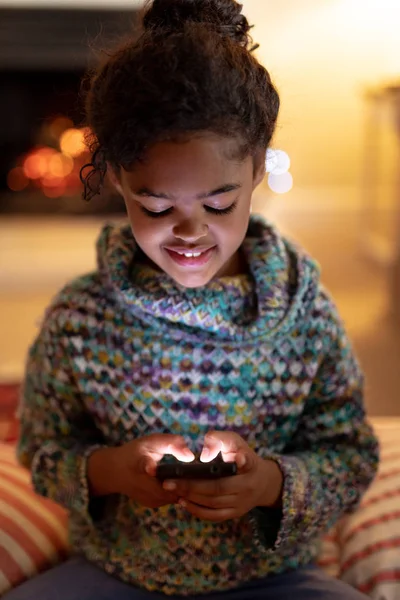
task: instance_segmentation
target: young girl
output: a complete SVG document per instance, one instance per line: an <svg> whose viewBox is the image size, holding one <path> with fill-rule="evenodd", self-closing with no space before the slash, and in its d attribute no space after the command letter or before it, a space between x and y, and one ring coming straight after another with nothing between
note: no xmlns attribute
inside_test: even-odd
<svg viewBox="0 0 400 600"><path fill-rule="evenodd" d="M334 305L320 283L314 260L286 240L268 223L251 215L251 196L265 174L265 159L278 116L279 98L267 71L254 58L247 20L234 0L154 0L145 13L141 35L109 58L93 77L87 100L87 120L93 134L91 171L84 177L86 198L98 194L106 173L126 203L130 226L104 228L98 241L98 270L67 285L53 302L29 355L21 411L20 462L30 468L36 491L69 509L72 559L12 591L7 600L149 600L167 595L237 600L363 598L356 590L328 577L314 566L320 538L344 513L356 507L375 474L378 461L377 442L367 422L363 406L362 375ZM224 460L237 462L238 475L218 480L158 481L155 466L166 454L190 463L196 453L206 463L221 453Z"/></svg>

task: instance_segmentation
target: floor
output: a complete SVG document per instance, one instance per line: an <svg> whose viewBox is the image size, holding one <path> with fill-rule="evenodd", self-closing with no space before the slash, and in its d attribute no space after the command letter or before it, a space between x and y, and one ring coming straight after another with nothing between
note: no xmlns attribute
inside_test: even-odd
<svg viewBox="0 0 400 600"><path fill-rule="evenodd" d="M400 335L390 315L388 275L385 269L368 261L361 251L359 212L355 201L351 210L340 194L334 203L303 203L304 194L292 192L290 200L284 198L271 200L260 194L254 201L254 211L266 214L287 234L307 248L318 260L322 268L322 279L334 296L367 376L366 404L370 415L400 416ZM67 279L91 269L95 263L94 242L102 221L94 219L33 220L2 218L0 222L0 381L12 381L21 377L27 349L37 330L45 307L51 298Z"/></svg>

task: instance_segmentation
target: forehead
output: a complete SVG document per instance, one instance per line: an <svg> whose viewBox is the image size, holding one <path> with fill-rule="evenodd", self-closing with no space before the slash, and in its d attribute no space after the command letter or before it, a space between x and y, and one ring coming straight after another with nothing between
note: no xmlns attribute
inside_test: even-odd
<svg viewBox="0 0 400 600"><path fill-rule="evenodd" d="M240 181L252 167L252 158L239 159L239 141L211 135L196 136L186 140L178 141L166 141L155 144L148 152L143 161L136 163L133 169L129 171L122 170L122 176L130 187L143 186L150 187L153 191L172 192L178 192L182 190L191 190L199 192L215 188L221 185Z"/></svg>

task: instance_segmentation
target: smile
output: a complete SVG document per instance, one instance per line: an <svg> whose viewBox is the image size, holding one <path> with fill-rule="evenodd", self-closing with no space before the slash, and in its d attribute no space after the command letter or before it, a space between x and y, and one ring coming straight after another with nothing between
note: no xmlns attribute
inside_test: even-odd
<svg viewBox="0 0 400 600"><path fill-rule="evenodd" d="M201 250L191 251L178 248L174 249L170 248L165 248L165 250L171 259L176 263L181 266L188 267L197 267L205 265L211 258L213 254L216 249L215 245L214 247Z"/></svg>
<svg viewBox="0 0 400 600"><path fill-rule="evenodd" d="M179 254L189 258L193 257L197 257L196 258L202 255L204 253L202 252L195 252L197 253L189 252L184 252L174 251L177 252Z"/></svg>

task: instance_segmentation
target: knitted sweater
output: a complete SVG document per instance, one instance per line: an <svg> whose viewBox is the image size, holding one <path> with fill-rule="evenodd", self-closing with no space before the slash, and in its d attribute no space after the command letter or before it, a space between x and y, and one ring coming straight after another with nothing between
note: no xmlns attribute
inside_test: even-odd
<svg viewBox="0 0 400 600"><path fill-rule="evenodd" d="M201 289L183 289L166 276L141 265L130 227L105 226L98 241L98 270L67 285L49 307L40 332L29 353L20 413L22 426L18 449L20 461L31 469L35 491L58 502L70 511L70 533L72 548L109 573L133 585L167 594L194 595L238 587L245 582L306 565L317 555L319 537L345 512L354 509L377 471L378 443L364 415L362 375L333 303L320 284L316 264L260 218L252 217L243 247L250 275L217 279ZM154 432L183 434L192 450L200 452L205 432L212 429L237 431L260 457L276 460L284 474L283 511L256 508L244 517L217 524L196 519L176 504L157 509L148 509L123 496L107 497L100 512L89 495L86 471L88 457L98 446L121 444Z"/></svg>

